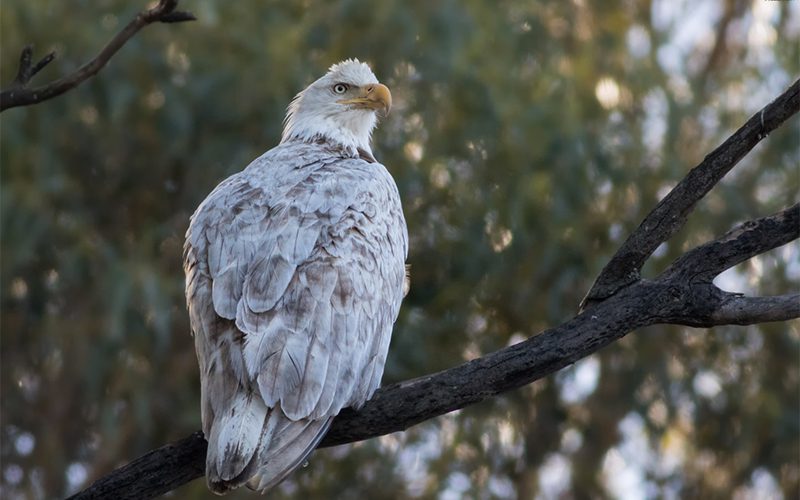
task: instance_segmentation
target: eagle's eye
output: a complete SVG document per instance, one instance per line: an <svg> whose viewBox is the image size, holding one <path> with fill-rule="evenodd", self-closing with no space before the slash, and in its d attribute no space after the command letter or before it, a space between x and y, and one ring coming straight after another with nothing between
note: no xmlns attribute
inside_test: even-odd
<svg viewBox="0 0 800 500"><path fill-rule="evenodd" d="M334 93L338 94L342 94L348 90L348 85L343 83L337 83L337 84L333 86L333 89Z"/></svg>

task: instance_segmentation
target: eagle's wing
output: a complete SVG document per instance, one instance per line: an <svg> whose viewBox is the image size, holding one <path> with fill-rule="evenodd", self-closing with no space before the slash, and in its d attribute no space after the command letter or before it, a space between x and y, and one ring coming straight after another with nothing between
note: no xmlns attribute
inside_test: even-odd
<svg viewBox="0 0 800 500"><path fill-rule="evenodd" d="M204 201L193 216L187 235L184 263L187 277L187 300L200 365L204 432L208 440L207 471L210 488L220 492L239 485L256 475L248 484L263 491L300 465L326 432L331 420L344 406L361 406L380 384L393 324L402 301L407 235L397 188L383 165L337 156L316 145L279 146L219 186Z"/></svg>

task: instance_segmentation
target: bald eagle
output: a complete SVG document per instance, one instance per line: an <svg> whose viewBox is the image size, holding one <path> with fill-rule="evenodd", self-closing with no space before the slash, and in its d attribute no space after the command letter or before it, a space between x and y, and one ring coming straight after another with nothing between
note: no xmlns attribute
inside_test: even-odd
<svg viewBox="0 0 800 500"><path fill-rule="evenodd" d="M210 491L221 494L244 484L264 493L304 462L326 433L335 415L344 407L360 408L380 385L392 330L404 293L408 236L398 190L388 170L375 160L369 142L378 114L388 112L393 102L389 89L378 81L368 65L354 59L333 65L326 74L297 95L288 108L281 143L217 186L192 215L184 247L185 292L200 372L203 431L208 441L206 476Z"/></svg>

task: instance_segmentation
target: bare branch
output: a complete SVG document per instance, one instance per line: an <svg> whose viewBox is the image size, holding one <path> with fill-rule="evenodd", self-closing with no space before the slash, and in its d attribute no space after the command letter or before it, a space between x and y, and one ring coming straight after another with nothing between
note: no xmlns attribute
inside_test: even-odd
<svg viewBox="0 0 800 500"><path fill-rule="evenodd" d="M627 239L605 267L582 302L581 308L611 296L640 278L640 271L645 262L656 248L679 230L696 203L759 142L791 116L800 110L800 80L793 83L785 92L753 116L736 132L710 154L683 179L650 213L633 233Z"/></svg>
<svg viewBox="0 0 800 500"><path fill-rule="evenodd" d="M17 76L9 88L0 92L0 112L10 108L35 104L58 96L76 87L83 82L98 73L121 47L142 28L154 22L162 22L169 23L187 21L196 19L192 14L180 11L175 11L177 0L160 0L156 6L140 13L123 28L101 51L96 57L72 73L46 85L35 88L27 88L30 79L54 58L55 54L51 53L46 56L35 65L31 66L32 47L28 46L23 49L20 59L20 65Z"/></svg>
<svg viewBox="0 0 800 500"><path fill-rule="evenodd" d="M778 247L800 237L800 204L796 204L773 215L746 222L729 231L720 238L700 246L686 253L675 261L662 275L664 279L678 277L691 283L700 282L710 282L719 274L727 269L758 255Z"/></svg>

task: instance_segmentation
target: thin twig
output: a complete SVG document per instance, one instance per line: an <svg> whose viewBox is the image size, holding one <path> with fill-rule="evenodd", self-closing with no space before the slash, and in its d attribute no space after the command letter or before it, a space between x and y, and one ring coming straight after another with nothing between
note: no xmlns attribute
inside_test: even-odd
<svg viewBox="0 0 800 500"><path fill-rule="evenodd" d="M32 67L31 60L32 50L31 46L26 46L21 53L18 75L9 88L0 92L0 112L10 108L35 104L58 96L74 88L100 71L120 48L143 27L155 22L175 23L196 19L191 13L175 10L178 0L160 0L155 7L141 12L122 29L101 51L97 56L72 73L46 85L34 88L28 88L29 80L55 57L55 53L50 53Z"/></svg>
<svg viewBox="0 0 800 500"><path fill-rule="evenodd" d="M12 88L21 88L26 86L30 80L35 75L55 58L55 52L51 52L41 59L34 65L30 64L32 60L33 46L28 44L21 53L19 67L17 75L11 85Z"/></svg>

